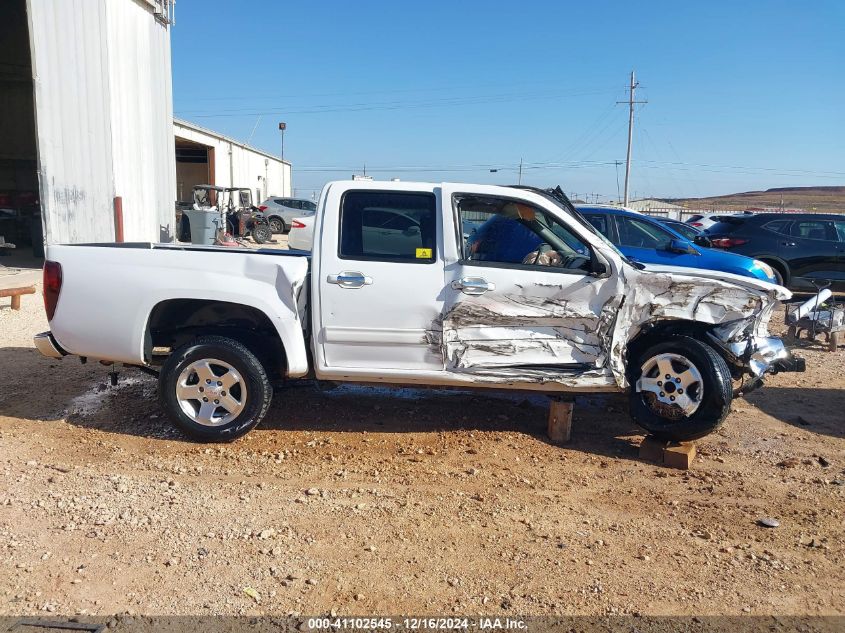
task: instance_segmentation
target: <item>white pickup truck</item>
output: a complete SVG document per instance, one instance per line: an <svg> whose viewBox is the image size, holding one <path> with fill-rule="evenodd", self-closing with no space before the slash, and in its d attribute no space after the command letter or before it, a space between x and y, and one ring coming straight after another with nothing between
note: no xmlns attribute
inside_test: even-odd
<svg viewBox="0 0 845 633"><path fill-rule="evenodd" d="M231 440L254 428L268 411L274 388L294 379L541 391L549 394L627 391L633 420L651 433L669 440L695 439L713 431L726 417L733 394L758 386L767 372L803 371L803 362L767 333L767 323L778 301L791 296L785 288L746 277L693 269L645 271L630 262L584 220L561 192L487 185L341 181L328 184L321 192L311 253L138 243L49 246L44 269L45 304L51 330L35 337L36 348L51 358L72 355L133 366L158 375L161 404L175 423L190 436L207 441Z"/></svg>

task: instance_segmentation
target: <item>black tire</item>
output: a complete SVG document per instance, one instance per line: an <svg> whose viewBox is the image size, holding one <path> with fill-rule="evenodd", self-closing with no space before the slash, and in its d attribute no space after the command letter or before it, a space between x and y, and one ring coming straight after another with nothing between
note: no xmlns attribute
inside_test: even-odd
<svg viewBox="0 0 845 633"><path fill-rule="evenodd" d="M724 359L711 347L695 339L681 336L670 336L665 340L648 348L631 361L629 405L633 421L659 439L670 441L688 441L701 438L717 430L729 412L733 394L731 373ZM637 391L637 382L641 377L643 368L650 360L664 354L678 355L695 367L701 376L701 385L692 389L701 389L698 407L691 415L683 415L678 407L656 404L656 394L644 391ZM672 413L677 417L668 417L659 413L660 409Z"/></svg>
<svg viewBox="0 0 845 633"><path fill-rule="evenodd" d="M283 219L279 217L272 217L269 219L269 223L271 230L274 234L278 234L285 233L286 227Z"/></svg>
<svg viewBox="0 0 845 633"><path fill-rule="evenodd" d="M784 279L782 274L776 267L772 266L772 269L774 273L775 277L776 283L781 286L785 286Z"/></svg>
<svg viewBox="0 0 845 633"><path fill-rule="evenodd" d="M251 235L254 242L258 244L263 244L272 239L272 232L269 224L255 224L251 231Z"/></svg>
<svg viewBox="0 0 845 633"><path fill-rule="evenodd" d="M264 367L252 352L239 342L221 336L205 336L183 346L172 353L163 365L159 378L159 398L162 406L174 423L189 437L204 442L228 442L240 437L259 424L268 411L273 392ZM195 363L206 359L225 362L235 370L243 382L245 393L242 398L242 410L230 420L215 426L200 423L184 411L177 393L181 374ZM216 409L215 414L226 410L221 404L221 409ZM197 387L202 384L197 373ZM203 405L196 399L196 409ZM224 390L221 396L227 396ZM221 421L226 417L221 414ZM195 406L192 401L189 407Z"/></svg>

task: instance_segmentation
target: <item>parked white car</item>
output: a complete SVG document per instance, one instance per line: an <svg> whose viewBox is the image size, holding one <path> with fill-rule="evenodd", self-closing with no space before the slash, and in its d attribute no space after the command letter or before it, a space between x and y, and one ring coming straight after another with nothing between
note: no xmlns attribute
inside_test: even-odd
<svg viewBox="0 0 845 633"><path fill-rule="evenodd" d="M743 381L744 392L759 385L767 372L802 371L804 364L766 331L775 303L791 296L786 288L748 277L690 269L650 272L629 261L576 212L566 197L538 189L466 184L344 181L327 184L320 197L310 257L287 251L147 244L49 245L44 270L44 298L51 330L35 337L36 348L53 359L71 355L134 366L159 376L159 401L175 424L190 436L207 441L230 440L254 428L267 413L274 390L295 379L527 390L551 394L626 391L633 420L656 436L671 440L692 440L714 431L727 416L733 395L732 380ZM542 238L529 254L500 247L494 230L466 238L463 226L468 222L506 222Z"/></svg>
<svg viewBox="0 0 845 633"><path fill-rule="evenodd" d="M294 218L291 222L288 237L288 248L294 250L310 251L312 247L315 216L311 216Z"/></svg>
<svg viewBox="0 0 845 633"><path fill-rule="evenodd" d="M691 225L702 231L705 231L719 222L721 217L733 215L740 215L751 214L751 212L733 213L724 212L720 213L695 214L689 217L686 221L686 223Z"/></svg>

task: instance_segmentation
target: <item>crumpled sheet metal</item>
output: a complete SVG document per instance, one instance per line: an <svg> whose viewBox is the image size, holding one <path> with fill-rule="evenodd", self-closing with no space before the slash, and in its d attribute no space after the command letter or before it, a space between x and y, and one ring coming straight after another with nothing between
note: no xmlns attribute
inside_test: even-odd
<svg viewBox="0 0 845 633"><path fill-rule="evenodd" d="M769 315L778 296L773 292L729 282L665 273L643 273L638 271L628 280L622 275L595 285L596 290L587 301L573 301L571 289L545 285L523 286L520 294L489 294L460 301L431 328L442 331L442 337L432 336L431 342L440 344L445 363L450 371L471 373L483 382L533 382L554 383L573 390L612 385L626 387L626 350L629 341L651 323L664 320L688 320L713 325ZM553 365L577 365L581 368L557 368Z"/></svg>

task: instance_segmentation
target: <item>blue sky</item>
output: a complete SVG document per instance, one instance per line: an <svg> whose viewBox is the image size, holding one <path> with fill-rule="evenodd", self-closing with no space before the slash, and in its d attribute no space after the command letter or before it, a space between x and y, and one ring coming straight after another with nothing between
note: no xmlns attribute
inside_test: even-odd
<svg viewBox="0 0 845 633"><path fill-rule="evenodd" d="M278 121L286 121L285 157L293 162L296 193L308 198L327 181L366 171L380 179L515 183L520 160L524 161L523 184L560 185L568 192L615 198L624 176L627 125L626 86L632 68L641 84L637 97L649 103L637 106L631 188L632 196L699 196L790 185L845 185L845 5L840 2L719 1L703 2L474 2L286 2L270 0L180 0L172 35L174 105L175 115L279 153Z"/></svg>

